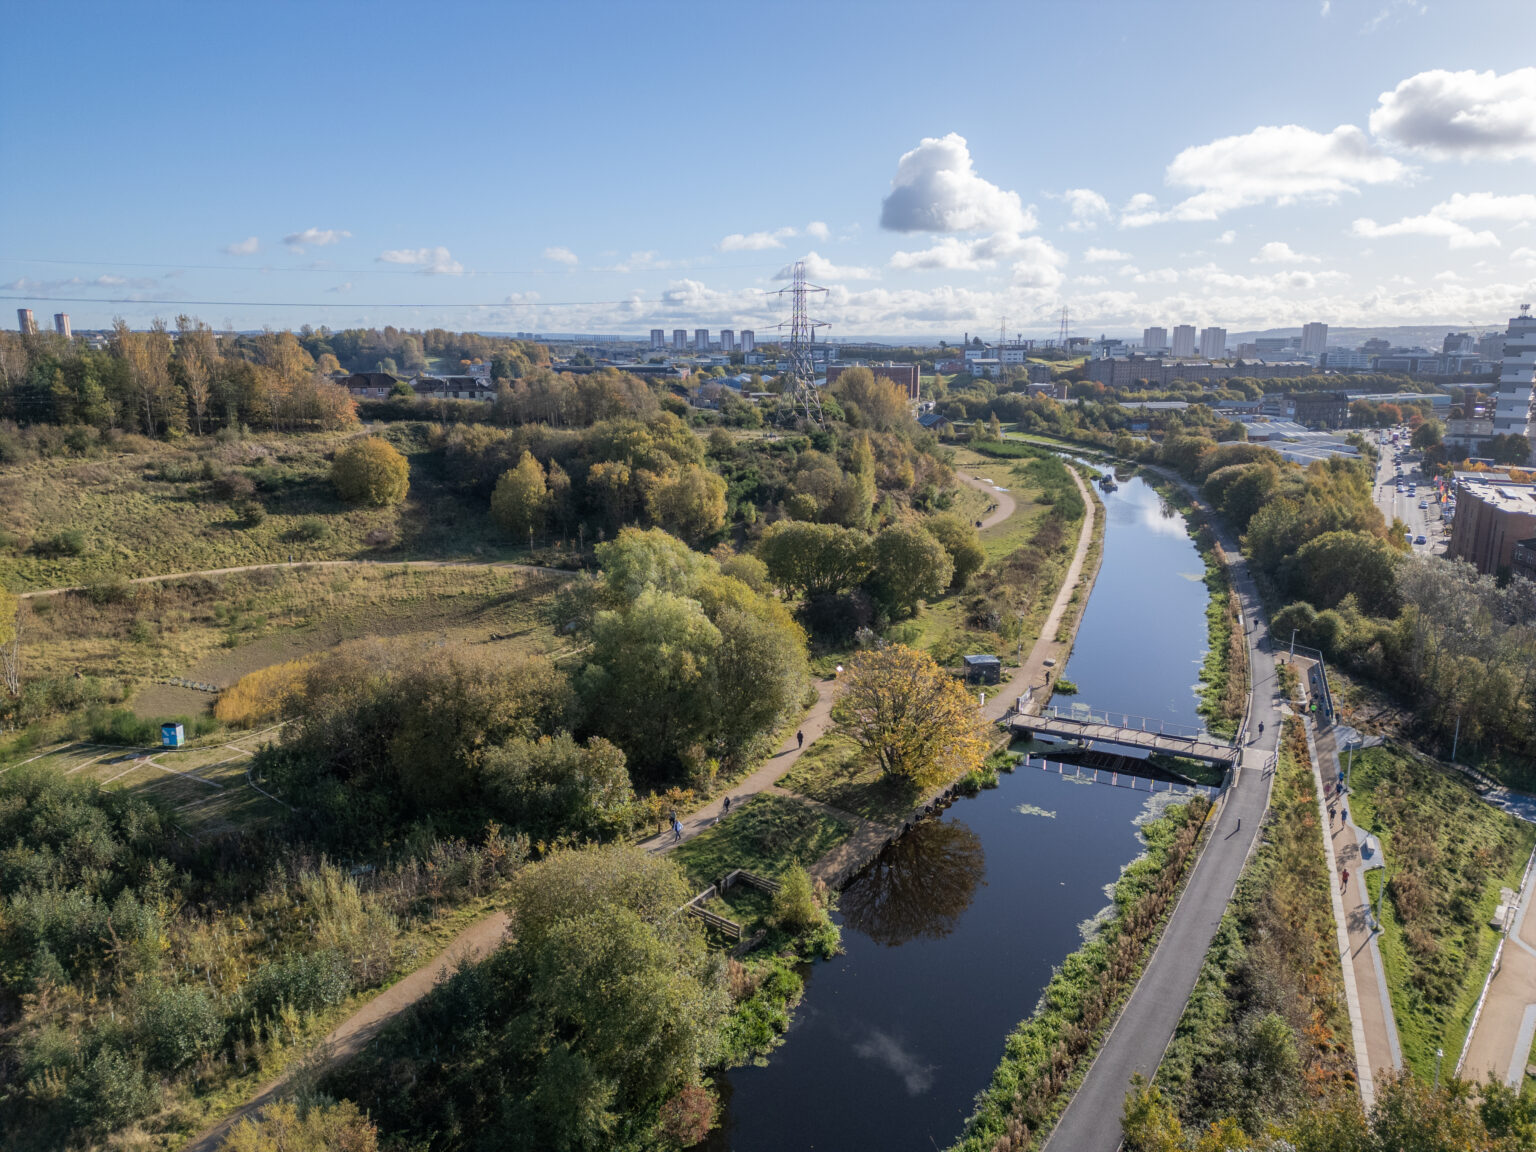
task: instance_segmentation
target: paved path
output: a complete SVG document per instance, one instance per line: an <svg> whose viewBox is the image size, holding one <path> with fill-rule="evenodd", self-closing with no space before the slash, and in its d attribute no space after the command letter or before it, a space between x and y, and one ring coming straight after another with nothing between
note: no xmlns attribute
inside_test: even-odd
<svg viewBox="0 0 1536 1152"><path fill-rule="evenodd" d="M1368 860L1362 851L1368 835L1345 815L1350 809L1350 795L1337 796L1335 789L1341 766L1334 724L1317 727L1309 717L1306 721L1316 776L1324 801L1331 804L1335 814L1330 817L1324 808L1328 867L1334 886L1336 923L1344 924L1348 952L1340 952L1345 974L1345 989L1353 1027L1358 1014L1359 1028L1354 1033L1354 1049L1362 1104L1368 1109L1374 1102L1374 1082L1384 1072L1403 1068L1400 1044L1364 879L1365 871L1382 866L1382 854L1375 850ZM1298 678L1304 687L1315 683L1309 671ZM1297 657L1297 665L1311 664Z"/></svg>
<svg viewBox="0 0 1536 1152"><path fill-rule="evenodd" d="M978 527L982 530L988 529L1004 521L1014 513L1016 505L1014 498L1008 493L989 481L957 471L956 477L967 485L996 499L996 508L979 522Z"/></svg>
<svg viewBox="0 0 1536 1152"><path fill-rule="evenodd" d="M489 954L502 942L508 926L507 913L499 911L465 929L428 964L412 973L378 995L330 1032L315 1050L323 1052L327 1064L339 1063L357 1054L393 1018L425 995L463 959L477 960ZM275 1100L286 1079L286 1075L261 1087L254 1098L185 1146L185 1152L214 1152L236 1124Z"/></svg>
<svg viewBox="0 0 1536 1152"><path fill-rule="evenodd" d="M365 566L421 568L475 568L502 569L546 575L573 577L578 574L572 570L522 564L506 561L404 560L351 559L284 562L248 565L129 578L128 584L147 584L203 576L219 576L253 571L304 568L320 569L347 566ZM83 590L81 585L19 593L18 600Z"/></svg>
<svg viewBox="0 0 1536 1152"><path fill-rule="evenodd" d="M1249 667L1253 669L1248 715L1238 740L1245 741L1248 724L1265 723L1264 735L1245 746L1241 766L1221 802L1206 843L1148 964L1082 1083L1046 1144L1048 1152L1112 1152L1120 1146L1122 1106L1134 1072L1152 1077L1174 1033L1267 810L1272 778L1268 765L1277 748L1279 732L1278 685L1260 600L1235 541L1223 530L1215 532L1245 619L1254 624L1247 634Z"/></svg>
<svg viewBox="0 0 1536 1152"><path fill-rule="evenodd" d="M1500 967L1489 984L1459 1071L1469 1079L1500 1080L1517 1089L1521 1086L1530 1054L1536 1022L1536 920L1528 915L1536 887L1536 875L1528 865L1517 910L1500 955Z"/></svg>

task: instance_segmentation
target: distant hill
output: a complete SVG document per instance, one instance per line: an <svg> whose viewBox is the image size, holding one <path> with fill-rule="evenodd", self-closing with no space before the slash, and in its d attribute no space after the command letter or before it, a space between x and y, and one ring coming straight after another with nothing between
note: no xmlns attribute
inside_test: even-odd
<svg viewBox="0 0 1536 1152"><path fill-rule="evenodd" d="M1470 332L1475 336L1491 331L1504 332L1507 327L1507 319L1483 324L1454 324L1366 327L1329 327L1328 345L1354 348L1372 338L1386 339L1395 347L1423 346L1433 351L1438 351L1446 334L1452 332ZM1227 338L1228 345L1251 342L1257 338L1299 337L1302 329L1298 326L1246 332L1229 332Z"/></svg>

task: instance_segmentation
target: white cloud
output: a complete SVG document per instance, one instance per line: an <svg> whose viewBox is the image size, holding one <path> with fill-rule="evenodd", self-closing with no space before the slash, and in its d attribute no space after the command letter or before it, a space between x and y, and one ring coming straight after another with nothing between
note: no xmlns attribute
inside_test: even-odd
<svg viewBox="0 0 1536 1152"><path fill-rule="evenodd" d="M550 246L543 250L543 259L571 266L578 264L580 258L570 249L563 246Z"/></svg>
<svg viewBox="0 0 1536 1152"><path fill-rule="evenodd" d="M297 253L302 253L309 247L321 247L336 244L342 239L351 237L350 231L335 229L322 229L311 227L300 232L290 233L283 238L283 243Z"/></svg>
<svg viewBox="0 0 1536 1152"><path fill-rule="evenodd" d="M1108 283L1107 279L1101 276L1089 275L1080 275L1072 278L1072 283L1085 286L1103 286Z"/></svg>
<svg viewBox="0 0 1536 1152"><path fill-rule="evenodd" d="M509 294L503 301L504 306L522 306L536 303L541 300L541 294L535 291L519 292Z"/></svg>
<svg viewBox="0 0 1536 1152"><path fill-rule="evenodd" d="M1510 260L1513 262L1518 262L1536 265L1536 248L1528 247L1520 247L1510 254Z"/></svg>
<svg viewBox="0 0 1536 1152"><path fill-rule="evenodd" d="M1323 18L1327 18L1331 12L1331 0L1322 0L1320 8L1320 16Z"/></svg>
<svg viewBox="0 0 1536 1152"><path fill-rule="evenodd" d="M1089 247L1083 254L1084 262L1091 263L1128 260L1132 257L1119 250L1109 248Z"/></svg>
<svg viewBox="0 0 1536 1152"><path fill-rule="evenodd" d="M1059 267L1066 262L1066 256L1040 237L1024 237L1002 232L970 240L945 236L926 249L915 251L898 251L892 254L888 266L899 271L924 270L977 271L994 268L1002 261L1015 260L1015 276L1021 265L1030 270L1025 274L1035 280L1060 281Z"/></svg>
<svg viewBox="0 0 1536 1152"><path fill-rule="evenodd" d="M1032 211L1024 208L1017 193L1003 190L976 174L965 138L954 132L940 138L924 138L917 147L901 156L891 192L882 203L881 228L901 232L930 232L949 233L985 231L1015 233L1033 230L1038 225Z"/></svg>
<svg viewBox="0 0 1536 1152"><path fill-rule="evenodd" d="M1119 222L1121 227L1140 227L1167 219L1158 208L1156 197L1148 193L1137 193L1122 207Z"/></svg>
<svg viewBox="0 0 1536 1152"><path fill-rule="evenodd" d="M1137 272L1131 277L1136 283L1153 284L1165 284L1176 283L1179 279L1179 272L1172 268L1153 269L1144 273Z"/></svg>
<svg viewBox="0 0 1536 1152"><path fill-rule="evenodd" d="M1067 202L1073 219L1066 224L1066 229L1070 231L1089 231L1095 229L1099 220L1109 218L1112 214L1111 207L1105 197L1094 190L1083 188L1065 190L1060 197Z"/></svg>
<svg viewBox="0 0 1536 1152"><path fill-rule="evenodd" d="M1356 219L1351 229L1352 235L1369 238L1415 235L1446 238L1451 248L1497 247L1501 242L1491 230L1475 231L1468 222L1486 221L1519 224L1536 219L1536 194L1502 195L1478 192L1453 194L1451 198L1433 206L1424 215L1409 217L1384 225L1367 218Z"/></svg>
<svg viewBox="0 0 1536 1152"><path fill-rule="evenodd" d="M1320 258L1293 251L1287 243L1280 241L1272 241L1263 245L1255 256L1251 258L1251 262L1257 264L1269 263L1274 264L1320 263Z"/></svg>
<svg viewBox="0 0 1536 1152"><path fill-rule="evenodd" d="M813 221L806 226L804 231L807 236L825 242L830 239L831 231L827 224L821 221Z"/></svg>
<svg viewBox="0 0 1536 1152"><path fill-rule="evenodd" d="M460 275L464 272L462 263L452 259L450 252L445 246L426 248L385 251L376 259L380 262L416 266L425 274Z"/></svg>
<svg viewBox="0 0 1536 1152"><path fill-rule="evenodd" d="M1493 72L1430 70L1409 77L1391 91L1382 93L1369 121L1372 132L1383 139L1439 159L1536 159L1536 67L1527 67L1501 75Z"/></svg>
<svg viewBox="0 0 1536 1152"><path fill-rule="evenodd" d="M1379 150L1359 128L1344 124L1325 134L1296 125L1259 127L1248 133L1184 149L1169 165L1164 176L1169 185L1198 189L1196 193L1153 219L1138 219L1134 223L1150 223L1159 220L1214 220L1227 211L1271 201L1282 206L1303 200L1336 201L1341 194L1357 192L1359 185L1400 180L1411 171L1399 161ZM1147 215L1154 202L1142 204L1140 215Z"/></svg>
<svg viewBox="0 0 1536 1152"><path fill-rule="evenodd" d="M251 236L243 240L227 245L223 248L224 252L231 255L248 255L257 253L260 249L259 237Z"/></svg>
<svg viewBox="0 0 1536 1152"><path fill-rule="evenodd" d="M760 231L746 234L738 233L727 235L715 246L721 251L753 251L782 248L784 240L796 236L798 232L792 227L784 227L771 231Z"/></svg>
<svg viewBox="0 0 1536 1152"><path fill-rule="evenodd" d="M854 266L840 266L821 256L816 251L811 251L802 258L806 276L813 281L827 280L870 279L876 278L877 273L871 269ZM793 263L784 266L774 276L775 280L790 280L793 276Z"/></svg>
<svg viewBox="0 0 1536 1152"><path fill-rule="evenodd" d="M334 294L342 294L350 292L353 287L352 283L349 281L327 289L326 292Z"/></svg>

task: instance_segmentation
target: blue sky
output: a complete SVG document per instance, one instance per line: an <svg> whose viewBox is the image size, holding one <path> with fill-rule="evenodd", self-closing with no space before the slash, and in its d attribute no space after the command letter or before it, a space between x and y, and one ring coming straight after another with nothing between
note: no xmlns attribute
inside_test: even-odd
<svg viewBox="0 0 1536 1152"><path fill-rule="evenodd" d="M11 6L0 92L6 112L0 139L0 294L88 327L190 311L216 325L381 324L551 332L769 326L783 315L775 290L791 260L806 258L833 336L958 336L962 331L1052 333L1061 306L1071 307L1074 332L1138 332L1145 324L1220 323L1234 331L1324 319L1336 325L1496 324L1536 293L1536 76L1530 54L1529 3L1506 0L1314 0L1262 3L659 3L70 4Z"/></svg>

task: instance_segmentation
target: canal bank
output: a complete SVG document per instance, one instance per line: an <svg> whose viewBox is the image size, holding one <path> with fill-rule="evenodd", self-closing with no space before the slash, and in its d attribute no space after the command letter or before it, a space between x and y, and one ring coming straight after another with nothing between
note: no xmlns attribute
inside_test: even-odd
<svg viewBox="0 0 1536 1152"><path fill-rule="evenodd" d="M1109 891L1146 847L1140 834L1168 799L1021 770L1001 778L998 788L957 801L888 847L853 878L842 895L845 955L815 966L785 1042L765 1067L735 1069L721 1078L722 1124L706 1146L718 1152L833 1147L929 1148L946 1146L960 1136L978 1091L993 1076L1008 1033L1033 1013L1055 970L1080 954L1086 931L1107 921ZM1154 626L1145 649L1125 649L1100 680L1073 665L1081 687L1109 692L1140 678L1183 686L1182 699L1168 701L1171 714L1193 719L1195 671L1204 652L1204 623L1198 560L1183 528L1169 534L1152 494L1133 483L1105 497L1103 560L1090 594L1081 584L1082 570L1057 593L1064 615L1075 593L1082 597L1078 646L1105 604L1104 584L1133 591L1146 586L1149 557L1161 557L1157 580L1181 591L1182 612L1143 612ZM1060 647L1059 669L1071 648L1058 623L1041 635ZM1182 541L1185 555L1157 542Z"/></svg>

